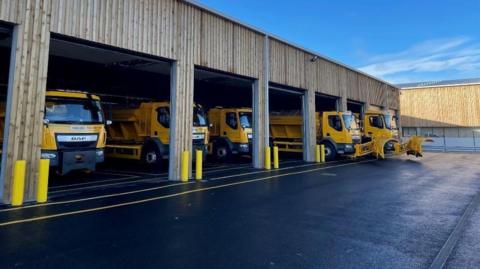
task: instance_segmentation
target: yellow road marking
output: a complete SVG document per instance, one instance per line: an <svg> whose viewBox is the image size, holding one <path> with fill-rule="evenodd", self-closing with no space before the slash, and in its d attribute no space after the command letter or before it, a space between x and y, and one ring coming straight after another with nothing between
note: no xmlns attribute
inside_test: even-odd
<svg viewBox="0 0 480 269"><path fill-rule="evenodd" d="M94 182L90 182L74 184L67 185L57 186L50 188L50 193L54 194L56 193L69 192L86 189L94 189L98 187L114 186L119 185L131 183L153 181L161 179L168 179L166 178L150 178L142 179L140 174L136 175L132 175L128 177L118 178L120 179L99 180ZM248 166L239 167L237 166L233 168L223 169L216 169L218 170L211 169L207 171L204 171L204 174L215 173L215 172L235 170L252 167ZM159 175L157 176L163 175L167 175L167 173L160 174L156 174L144 173L144 175L148 175L152 176ZM89 186L78 188L67 188L69 187L80 186L84 186L87 185ZM300 162L302 161L287 161L283 163L291 163ZM115 182L120 181L122 182L107 184L102 184L108 182ZM127 181L131 179L136 179L141 178L138 180L131 181ZM98 172L104 174L108 174L110 173ZM239 174L240 175L245 175L249 173ZM258 171L252 173L259 173ZM136 171L131 173L137 173ZM222 167L227 167L226 165ZM230 177L229 175L225 177Z"/></svg>
<svg viewBox="0 0 480 269"><path fill-rule="evenodd" d="M99 211L116 208L145 203L189 194L193 193L202 192L210 190L223 188L240 185L261 181L274 178L279 178L287 176L302 174L316 171L329 169L338 167L354 165L367 162L371 162L375 160L368 160L359 162L343 164L332 166L316 168L302 171L287 173L279 175L273 175L266 177L236 182L220 185L196 189L172 194L154 197L135 201L128 202L106 206L74 211L31 218L0 223L0 226L7 226L16 224L25 223L50 219L66 216L75 215L86 213Z"/></svg>
<svg viewBox="0 0 480 269"><path fill-rule="evenodd" d="M195 182L190 182L188 183L179 183L167 185L151 188L143 189L132 191L124 192L92 197L76 199L72 200L64 201L53 202L41 204L35 204L27 206L20 207L16 207L0 210L0 212L16 211L24 209L40 207L44 207L54 205L58 205L74 203L93 200L108 198L127 195L133 194L150 191L167 188L177 186L191 184Z"/></svg>
<svg viewBox="0 0 480 269"><path fill-rule="evenodd" d="M229 175L218 177L214 177L209 180L215 180L228 178L242 176L255 174L267 172L264 170L260 171L258 171L245 173L233 175ZM311 164L306 164L282 168L269 170L268 172L273 172L278 171L287 170L295 168L307 167L312 166L317 166L320 164L314 163L309 163ZM329 164L341 162L339 161L331 161L333 162L329 162Z"/></svg>
<svg viewBox="0 0 480 269"><path fill-rule="evenodd" d="M92 185L92 186L101 183L110 182L114 182L119 181L132 179L137 178L141 178L141 176L137 175L133 175L131 176L127 176L119 178L114 179L100 180L87 182L81 183L72 184L66 185L59 185L50 187L49 190L57 190L65 188L77 186Z"/></svg>
<svg viewBox="0 0 480 269"><path fill-rule="evenodd" d="M84 198L77 199L65 201L53 202L40 204L36 204L20 207L16 207L0 210L0 212L14 211L31 208L48 206L53 205L57 205L87 201L99 199L108 198L127 195L132 194L151 191L172 187L194 183L195 182L189 182L187 183L180 183L163 186L148 188L132 191L111 194L99 196ZM217 178L212 178L216 180L254 174L263 173L268 173L273 172L264 170L263 171L259 171L240 174L230 175ZM316 164L308 164L306 165L301 165L288 167L275 170L273 171L287 170L307 166L318 165ZM139 182L149 180L155 180L159 178L148 178L150 179L132 181L135 182ZM124 184L123 182L109 185L113 185ZM331 163L336 163L341 161L336 161L334 162L328 162ZM74 190L76 189L70 189L67 191ZM93 188L99 185L95 186L90 186Z"/></svg>
<svg viewBox="0 0 480 269"><path fill-rule="evenodd" d="M102 187L121 185L124 185L132 183L144 182L155 181L161 179L167 179L165 178L148 178L144 179L140 179L131 181L106 184L100 184L83 187L77 188L72 188L59 190L55 190L50 192L52 194L82 190L89 189L94 189ZM214 177L208 180L216 180L229 178L241 176L250 175L269 172L276 171L289 170L289 169L305 167L319 165L314 163L312 164L307 164L288 167L272 170L268 171L264 170L239 174L222 176L220 177ZM337 163L341 161L333 161L332 163Z"/></svg>

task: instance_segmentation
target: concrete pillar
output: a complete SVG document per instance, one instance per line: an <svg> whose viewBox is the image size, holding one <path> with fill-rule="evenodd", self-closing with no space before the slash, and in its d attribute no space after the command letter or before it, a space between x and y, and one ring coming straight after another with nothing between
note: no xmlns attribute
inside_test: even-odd
<svg viewBox="0 0 480 269"><path fill-rule="evenodd" d="M253 166L256 168L264 168L265 147L269 145L269 39L267 35L264 38L263 61L262 76L253 83L253 114L254 130L253 153Z"/></svg>
<svg viewBox="0 0 480 269"><path fill-rule="evenodd" d="M307 90L303 97L303 135L304 139L303 144L303 157L304 161L309 162L315 162L315 147L317 143L316 134L317 133L316 126L315 100L315 92L312 90Z"/></svg>
<svg viewBox="0 0 480 269"><path fill-rule="evenodd" d="M27 164L24 201L31 201L35 199L40 151L42 132L47 75L50 38L50 0L40 0L38 1L29 1L22 12L24 21L14 27L10 64L4 138L2 160L2 173L0 179L2 189L0 193L1 199L4 203L10 203L13 167L16 160L26 160Z"/></svg>

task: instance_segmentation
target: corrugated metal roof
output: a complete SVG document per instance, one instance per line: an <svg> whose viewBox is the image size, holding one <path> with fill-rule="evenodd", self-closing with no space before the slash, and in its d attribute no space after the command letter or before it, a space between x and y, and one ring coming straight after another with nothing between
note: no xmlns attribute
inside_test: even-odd
<svg viewBox="0 0 480 269"><path fill-rule="evenodd" d="M414 88L422 88L433 87L450 86L463 85L480 84L480 78L469 78L469 79L447 80L432 81L426 82L407 83L401 84L397 84L396 86L403 89Z"/></svg>

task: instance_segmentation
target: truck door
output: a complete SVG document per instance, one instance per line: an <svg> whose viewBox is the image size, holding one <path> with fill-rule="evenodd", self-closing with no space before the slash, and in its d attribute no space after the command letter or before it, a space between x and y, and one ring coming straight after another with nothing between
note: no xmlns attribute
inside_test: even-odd
<svg viewBox="0 0 480 269"><path fill-rule="evenodd" d="M384 132L385 126L382 115L378 114L368 114L366 115L365 128L365 132L368 137L373 137L378 136L382 133Z"/></svg>
<svg viewBox="0 0 480 269"><path fill-rule="evenodd" d="M343 127L341 118L339 115L335 114L326 114L323 118L324 133L324 137L326 138L330 138L337 143L345 143L344 127Z"/></svg>
<svg viewBox="0 0 480 269"><path fill-rule="evenodd" d="M222 115L223 117L223 123L225 123L221 125L225 128L222 128L222 136L225 137L229 138L231 142L238 142L240 138L239 135L238 129L239 127L240 129L238 116L236 112L227 112Z"/></svg>

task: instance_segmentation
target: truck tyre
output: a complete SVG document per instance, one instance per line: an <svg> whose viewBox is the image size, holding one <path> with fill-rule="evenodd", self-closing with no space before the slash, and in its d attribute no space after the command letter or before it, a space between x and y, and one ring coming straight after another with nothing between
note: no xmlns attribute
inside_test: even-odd
<svg viewBox="0 0 480 269"><path fill-rule="evenodd" d="M148 166L154 167L159 165L161 161L162 160L160 150L155 146L151 145L144 148L143 153L142 162Z"/></svg>
<svg viewBox="0 0 480 269"><path fill-rule="evenodd" d="M337 155L336 149L332 144L327 142L328 143L324 143L325 149L325 159L327 162L332 161L336 159L336 155Z"/></svg>
<svg viewBox="0 0 480 269"><path fill-rule="evenodd" d="M217 160L226 161L230 160L232 154L230 149L229 146L225 143L216 143L214 147L214 154Z"/></svg>

